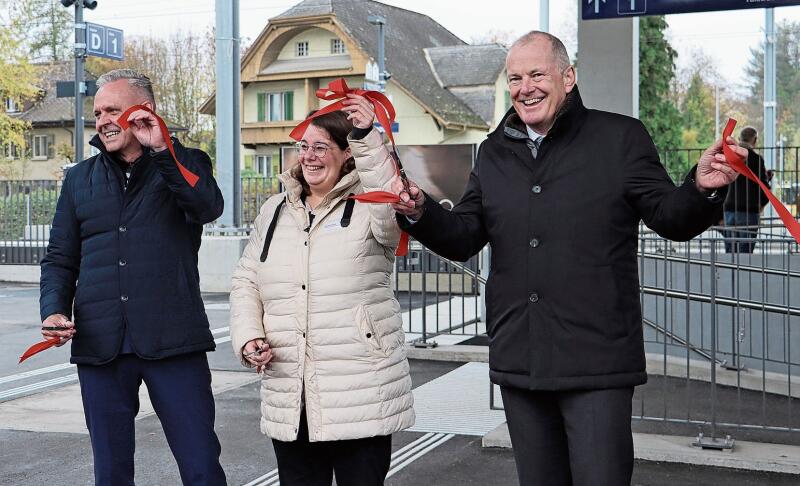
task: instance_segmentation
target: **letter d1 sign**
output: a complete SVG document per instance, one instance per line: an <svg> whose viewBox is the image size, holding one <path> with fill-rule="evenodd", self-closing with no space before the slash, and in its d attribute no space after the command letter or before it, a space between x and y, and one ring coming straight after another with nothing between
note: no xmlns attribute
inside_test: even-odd
<svg viewBox="0 0 800 486"><path fill-rule="evenodd" d="M118 60L124 60L123 35L123 31L121 30L97 24L87 23L86 53L93 56L102 57Z"/></svg>

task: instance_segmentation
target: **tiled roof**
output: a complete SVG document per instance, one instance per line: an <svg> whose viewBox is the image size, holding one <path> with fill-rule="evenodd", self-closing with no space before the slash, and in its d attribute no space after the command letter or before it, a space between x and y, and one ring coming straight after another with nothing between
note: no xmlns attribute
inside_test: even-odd
<svg viewBox="0 0 800 486"><path fill-rule="evenodd" d="M386 18L385 33L385 55L386 70L392 74L391 82L395 82L404 88L432 111L446 123L476 126L488 126L490 122L474 110L463 100L438 82L425 53L425 49L433 49L438 56L438 48L458 49L465 59L464 72L482 68L467 54L477 47L474 52L479 53L478 62L482 64L491 64L490 73L480 74L480 79L489 79L492 73L499 74L497 66L501 69L506 55L495 47L488 49L483 46L470 46L428 16L419 13L369 0L305 0L273 19L280 19L333 14L341 26L371 58L378 59L378 28L368 22L369 15L380 15ZM488 59L493 52L499 57L493 64ZM489 83L493 85L497 76Z"/></svg>
<svg viewBox="0 0 800 486"><path fill-rule="evenodd" d="M503 69L507 52L506 48L498 44L488 44L486 45L466 45L426 48L425 51L436 74L444 87L485 85L489 84L494 85Z"/></svg>

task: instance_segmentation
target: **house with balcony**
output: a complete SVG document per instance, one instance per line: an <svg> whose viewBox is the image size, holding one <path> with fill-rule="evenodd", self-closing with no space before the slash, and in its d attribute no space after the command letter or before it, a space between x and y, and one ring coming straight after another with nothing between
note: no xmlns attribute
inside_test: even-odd
<svg viewBox="0 0 800 486"><path fill-rule="evenodd" d="M481 142L510 106L504 72L506 49L499 44L469 45L426 15L370 0L304 0L269 21L241 60L241 133L243 173L272 177L294 162L293 140L288 136L292 129L311 112L329 103L315 97L316 90L339 78L344 78L351 87L375 89L378 81L378 28L369 22L369 16L377 15L385 18L385 68L391 75L384 90L398 112L392 131L398 145L472 144ZM212 97L202 107L201 112L214 114L216 100Z"/></svg>

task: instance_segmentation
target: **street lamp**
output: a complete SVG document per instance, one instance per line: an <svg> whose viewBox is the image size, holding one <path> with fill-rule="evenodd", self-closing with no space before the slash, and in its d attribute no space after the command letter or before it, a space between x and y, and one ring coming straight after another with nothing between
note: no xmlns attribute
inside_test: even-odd
<svg viewBox="0 0 800 486"><path fill-rule="evenodd" d="M95 9L97 6L97 0L82 0L82 6L91 10ZM69 7L76 3L76 0L60 0L61 4L65 7ZM75 6L78 7L78 5Z"/></svg>
<svg viewBox="0 0 800 486"><path fill-rule="evenodd" d="M379 27L378 40L378 54L379 80L379 91L384 93L385 89L386 80L390 78L390 74L385 71L385 65L384 60L385 56L384 49L384 27L386 23L386 18L379 15L370 15L368 18L368 22L373 25L377 25Z"/></svg>

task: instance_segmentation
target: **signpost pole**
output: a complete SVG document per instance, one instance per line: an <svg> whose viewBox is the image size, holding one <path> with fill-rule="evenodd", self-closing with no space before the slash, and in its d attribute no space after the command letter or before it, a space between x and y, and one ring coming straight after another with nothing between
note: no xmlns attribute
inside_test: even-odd
<svg viewBox="0 0 800 486"><path fill-rule="evenodd" d="M74 163L78 163L82 161L84 157L83 148L84 113L83 106L83 96L85 87L84 76L84 63L86 52L86 25L83 19L83 10L84 6L82 0L75 2L75 44L74 48L75 62L75 127L74 134L75 156Z"/></svg>

